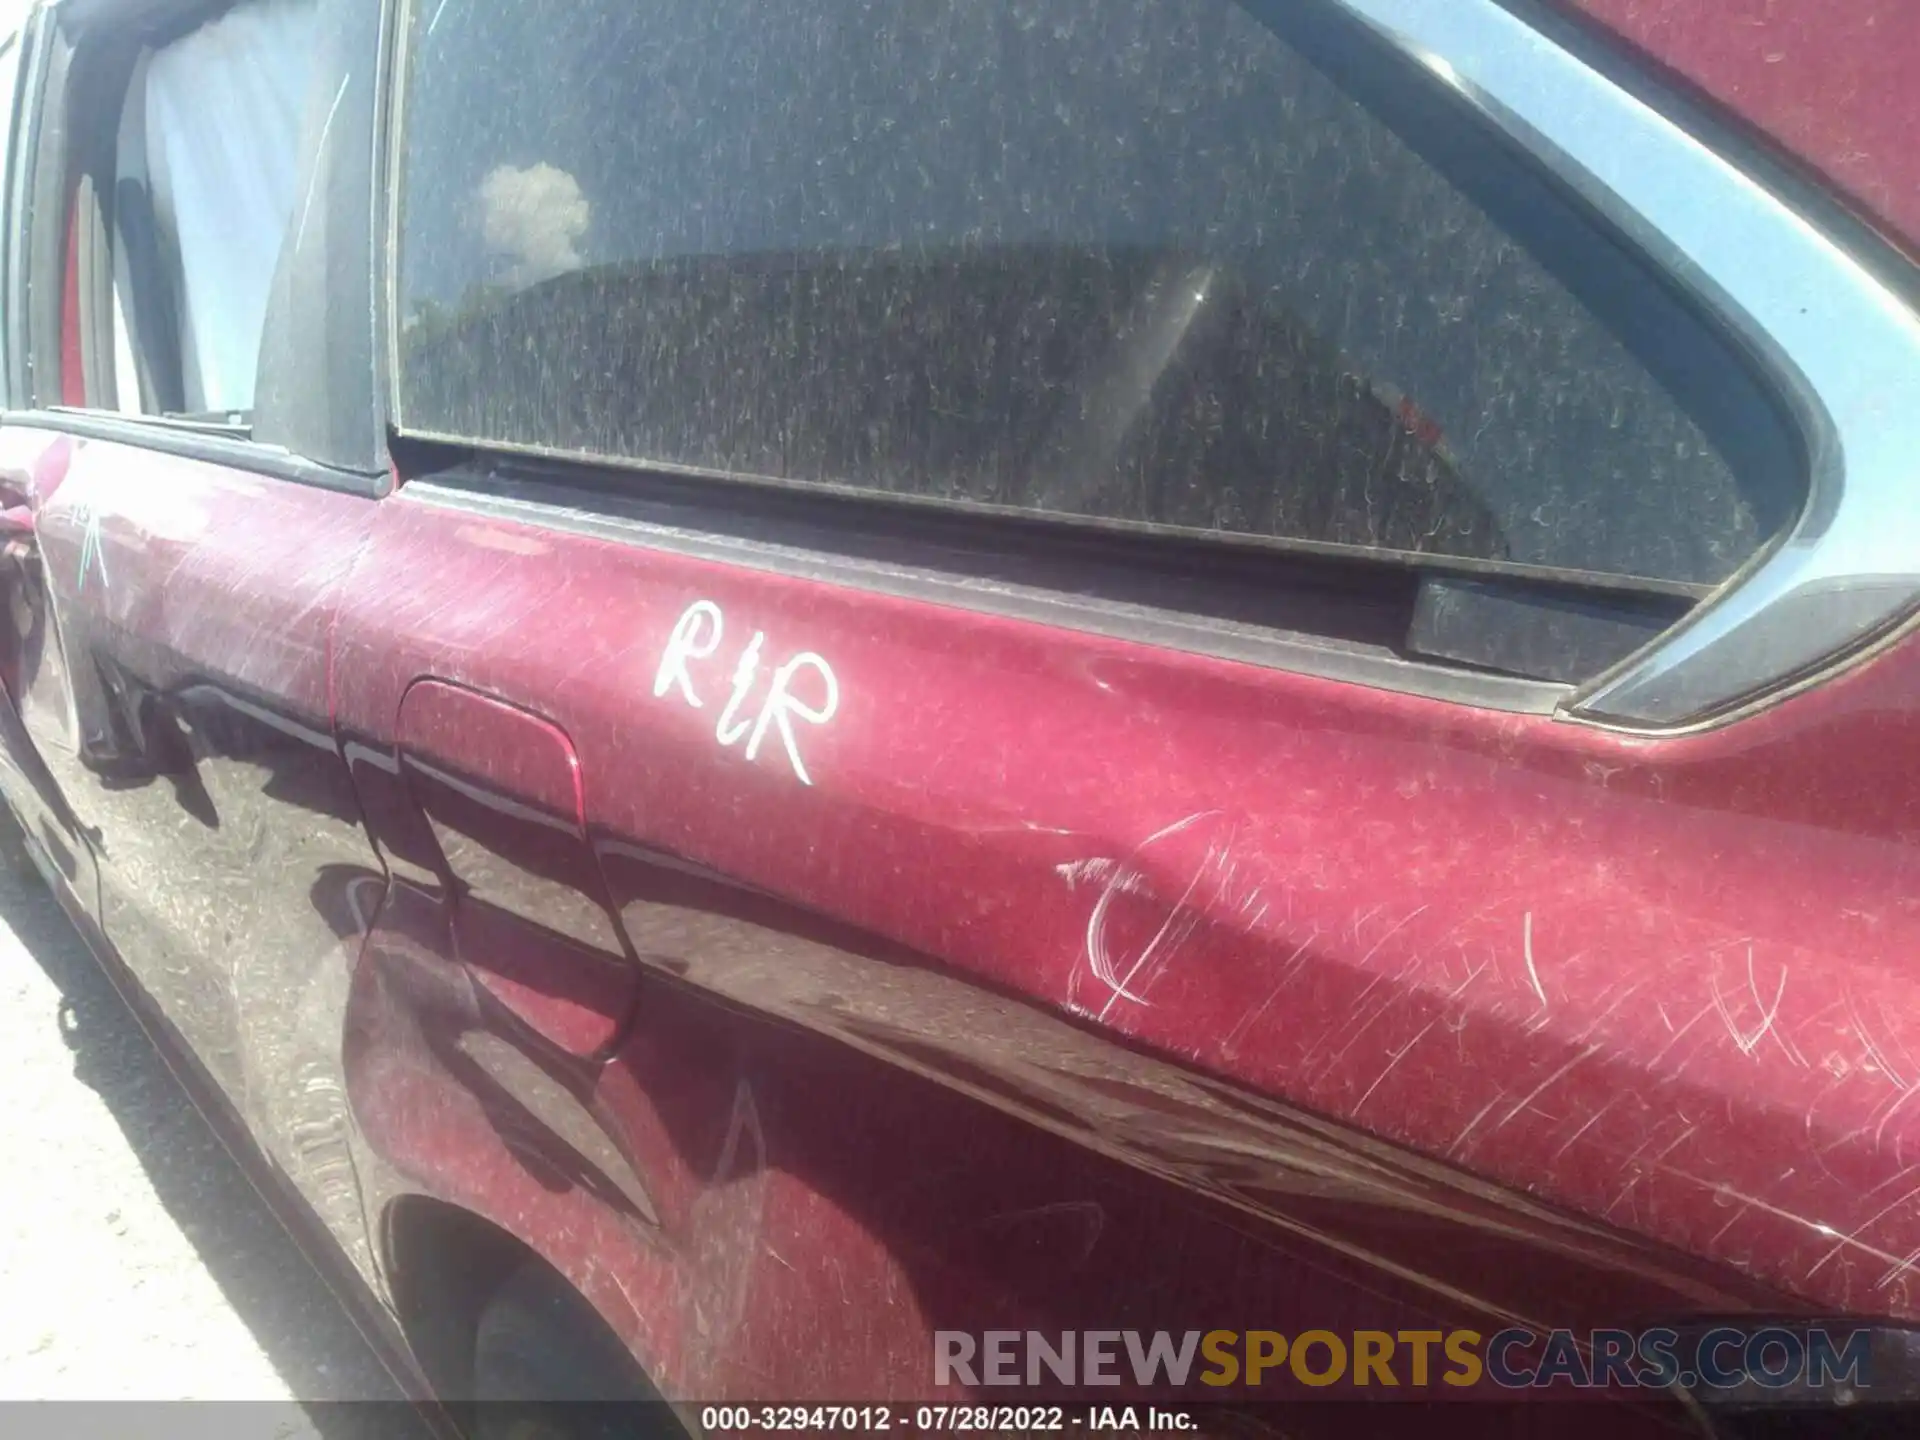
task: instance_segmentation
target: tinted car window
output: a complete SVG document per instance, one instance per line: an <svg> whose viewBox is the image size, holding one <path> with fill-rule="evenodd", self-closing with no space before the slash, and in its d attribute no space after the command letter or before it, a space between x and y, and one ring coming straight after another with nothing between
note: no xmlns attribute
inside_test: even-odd
<svg viewBox="0 0 1920 1440"><path fill-rule="evenodd" d="M529 1L425 0L414 15L404 116L397 388L405 430L678 469L1089 519L1708 585L1722 580L1792 516L1800 498L1796 445L1766 394L1690 312L1426 78L1305 3L1248 8L1223 0L648 0L586 0L560 20Z"/></svg>
<svg viewBox="0 0 1920 1440"><path fill-rule="evenodd" d="M132 413L244 419L253 409L257 361L271 278L297 203L302 106L311 69L319 0L246 0L143 52L131 73L117 128L111 212L114 218L115 388L120 409Z"/></svg>

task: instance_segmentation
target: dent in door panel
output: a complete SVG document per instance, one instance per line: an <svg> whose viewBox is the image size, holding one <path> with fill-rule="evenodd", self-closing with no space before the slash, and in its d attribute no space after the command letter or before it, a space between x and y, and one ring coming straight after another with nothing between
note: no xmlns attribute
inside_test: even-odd
<svg viewBox="0 0 1920 1440"><path fill-rule="evenodd" d="M599 1063L566 1052L498 1002L451 953L443 897L403 880L391 885L356 969L344 1035L344 1063L354 1116L381 1164L369 1177L369 1215L384 1216L404 1196L421 1192L484 1215L553 1261L601 1303L654 1277L672 1293L672 1256L661 1241L662 1211L650 1185L593 1098Z"/></svg>
<svg viewBox="0 0 1920 1440"><path fill-rule="evenodd" d="M69 754L76 748L73 697L59 626L50 601L45 564L37 536L30 534L8 540L0 566L0 591L4 591L6 615L0 621L0 674L9 704L5 722L10 732L0 786L49 864L74 893L89 922L97 923L97 879L90 836L70 807L47 763L47 754ZM75 447L71 437L0 426L0 477L14 494L27 498L26 509L33 522L67 477Z"/></svg>
<svg viewBox="0 0 1920 1440"><path fill-rule="evenodd" d="M101 922L109 943L365 1275L372 1272L338 1045L361 923L349 898L374 861L330 731L327 678L331 607L364 541L373 506L368 500L108 441L60 438L73 451L70 472L38 514L45 573L80 723L66 744L54 729L34 737L78 818L97 839Z"/></svg>
<svg viewBox="0 0 1920 1440"><path fill-rule="evenodd" d="M928 1360L934 1328L1200 1326L1231 1312L1282 1325L1436 1323L1436 1309L1390 1278L1351 1292L1280 1237L1249 1232L1230 1211L1140 1183L1128 1168L829 1037L764 1021L669 981L646 981L631 1030L611 1065L586 1068L501 1012L444 953L432 897L401 884L381 917L355 984L348 1066L356 1113L403 1183L375 1204L413 1187L473 1210L529 1240L598 1306L669 1394L701 1398L900 1399L935 1395ZM574 1127L584 1118L605 1137L595 1141Z"/></svg>

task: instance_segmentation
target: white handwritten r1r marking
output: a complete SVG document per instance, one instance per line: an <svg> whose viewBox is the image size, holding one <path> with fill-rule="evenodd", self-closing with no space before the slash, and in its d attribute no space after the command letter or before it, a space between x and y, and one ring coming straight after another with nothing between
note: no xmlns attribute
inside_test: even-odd
<svg viewBox="0 0 1920 1440"><path fill-rule="evenodd" d="M788 716L796 716L815 725L824 724L836 713L839 699L837 682L826 660L810 652L803 652L792 657L777 671L746 750L748 760L755 760L770 720L777 726L795 774L804 785L813 784L798 751ZM820 676L825 686L825 698L818 709L808 707L790 693L790 682L803 666L812 667Z"/></svg>
<svg viewBox="0 0 1920 1440"><path fill-rule="evenodd" d="M752 721L733 722L738 710L751 688L756 677L759 653L764 639L763 632L756 631L736 666L731 694L716 726L715 735L721 746L732 746L753 727ZM749 758L753 758L753 751L750 745Z"/></svg>
<svg viewBox="0 0 1920 1440"><path fill-rule="evenodd" d="M669 689L677 683L685 700L692 708L701 708L702 702L693 691L687 665L688 660L709 658L718 646L724 630L724 620L719 608L710 601L700 600L689 606L676 623L655 676L652 692L656 698L664 697ZM702 644L701 621L707 622L710 628Z"/></svg>
<svg viewBox="0 0 1920 1440"><path fill-rule="evenodd" d="M745 757L755 762L770 726L776 728L795 776L805 786L814 783L801 757L792 722L794 717L813 725L823 725L836 714L840 697L837 680L827 660L811 651L795 654L775 670L770 687L753 720L740 717L757 679L764 632L756 631L734 667L731 690L714 730L716 742L727 748L746 738ZM653 689L654 698L664 698L675 688L691 708L704 708L695 690L690 662L711 658L720 645L725 626L723 614L715 603L701 599L690 604L676 622L656 672ZM818 704L811 704L794 693L795 682L804 669L818 674L825 693Z"/></svg>

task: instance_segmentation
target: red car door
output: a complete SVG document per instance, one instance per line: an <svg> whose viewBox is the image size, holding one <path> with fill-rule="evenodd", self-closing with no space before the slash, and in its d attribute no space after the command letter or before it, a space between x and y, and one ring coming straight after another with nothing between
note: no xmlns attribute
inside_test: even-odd
<svg viewBox="0 0 1920 1440"><path fill-rule="evenodd" d="M941 23L909 26L876 10L703 4L587 7L558 28L529 5L416 13L401 88L393 333L398 471L343 600L335 649L337 725L393 882L356 984L346 1081L371 1143L417 1186L520 1234L587 1296L673 1396L925 1395L940 1332L1206 1329L1255 1312L1280 1331L1605 1324L1726 1313L1916 1313L1901 960L1920 916L1909 824L1912 644L1883 645L1913 601L1912 526L1886 499L1916 387L1916 321L1878 277L1717 150L1500 5L939 7Z"/></svg>
<svg viewBox="0 0 1920 1440"><path fill-rule="evenodd" d="M0 501L4 501L4 556L0 560L0 593L6 597L8 615L0 630L0 683L4 684L7 702L0 709L0 789L29 839L29 852L41 866L73 919L85 927L95 923L97 891L93 855L87 838L29 733L34 732L58 745L71 746L72 720L60 643L46 599L45 574L33 532L37 499L53 490L64 475L66 452L8 432L0 437ZM47 27L42 17L31 17L0 46L0 118L9 150L23 110L30 119L39 65L44 64ZM16 394L12 362L24 361L22 339L16 327L6 335L8 394ZM11 185L0 198L0 213L14 214Z"/></svg>
<svg viewBox="0 0 1920 1440"><path fill-rule="evenodd" d="M67 876L62 895L86 910L94 943L215 1084L202 1097L242 1122L368 1276L374 1264L356 1183L338 1045L351 960L381 887L352 788L332 738L328 674L333 608L386 484L372 397L370 178L379 6L332 4L264 13L245 6L157 40L111 15L43 15L15 175L17 212L34 218L15 232L14 406L0 435L0 481L23 499L9 676L25 731L12 753L39 771L70 827L63 847L36 836ZM299 79L287 93L231 85L236 68ZM323 303L327 285L350 287L357 262L362 310ZM249 230L282 199L285 229ZM245 120L245 142L218 135Z"/></svg>

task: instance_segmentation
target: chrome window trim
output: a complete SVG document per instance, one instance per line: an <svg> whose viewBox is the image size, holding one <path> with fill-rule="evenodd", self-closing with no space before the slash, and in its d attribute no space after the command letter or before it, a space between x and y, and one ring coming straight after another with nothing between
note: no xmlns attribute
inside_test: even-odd
<svg viewBox="0 0 1920 1440"><path fill-rule="evenodd" d="M1725 156L1495 0L1334 0L1338 5L1425 66L1577 192L1698 299L1773 376L1805 437L1811 469L1809 499L1793 528L1682 623L1571 698L1566 713L1619 725L1667 728L1699 723L1795 683L1894 626L1920 598L1920 348L1920 317L1846 247Z"/></svg>

